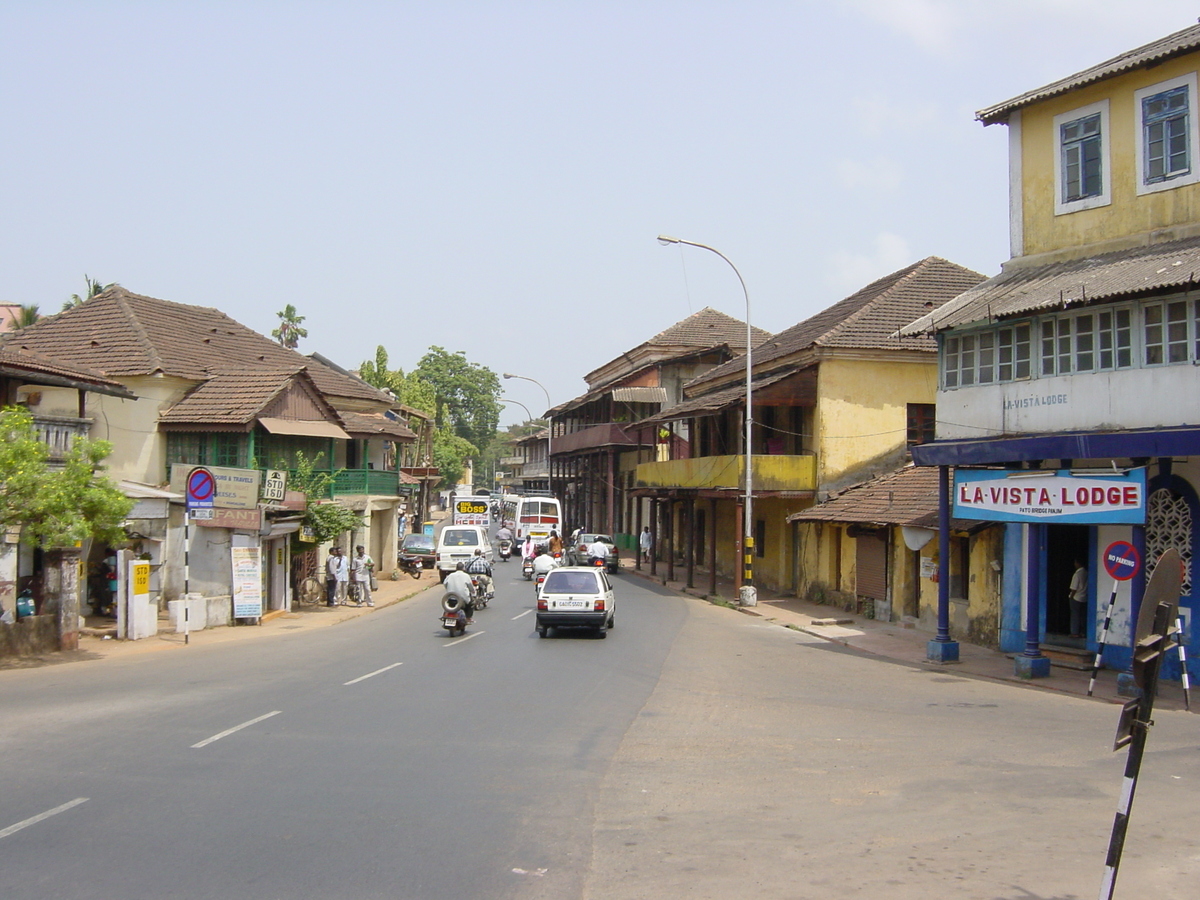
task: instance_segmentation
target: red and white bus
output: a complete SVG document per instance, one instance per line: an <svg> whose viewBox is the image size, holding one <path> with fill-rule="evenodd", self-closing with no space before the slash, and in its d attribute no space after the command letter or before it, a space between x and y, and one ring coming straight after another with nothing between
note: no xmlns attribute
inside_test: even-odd
<svg viewBox="0 0 1200 900"><path fill-rule="evenodd" d="M513 530L517 544L523 543L526 537L530 537L537 543L548 541L551 530L555 531L562 537L561 505L558 499L551 496L535 496L505 495L502 499L502 520L514 522Z"/></svg>

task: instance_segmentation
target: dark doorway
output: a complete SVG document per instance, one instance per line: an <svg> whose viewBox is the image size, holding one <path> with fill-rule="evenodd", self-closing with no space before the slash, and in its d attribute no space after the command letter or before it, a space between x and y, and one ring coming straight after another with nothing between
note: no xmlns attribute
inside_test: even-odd
<svg viewBox="0 0 1200 900"><path fill-rule="evenodd" d="M1074 560L1079 559L1088 564L1090 560L1089 551L1090 528L1086 526L1048 525L1046 539L1045 583L1046 634L1066 636L1070 633L1070 612L1068 602L1068 592L1075 567ZM1094 581L1094 573L1089 572L1089 582Z"/></svg>

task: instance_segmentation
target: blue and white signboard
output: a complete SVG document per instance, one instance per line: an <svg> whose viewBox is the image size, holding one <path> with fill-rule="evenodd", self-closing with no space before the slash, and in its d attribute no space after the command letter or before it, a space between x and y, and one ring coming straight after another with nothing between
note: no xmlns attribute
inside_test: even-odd
<svg viewBox="0 0 1200 900"><path fill-rule="evenodd" d="M1142 467L1123 472L1081 473L1064 470L1038 472L1034 471L955 469L953 517L966 519L1019 522L1048 522L1074 524L1144 524L1146 516L1146 469Z"/></svg>

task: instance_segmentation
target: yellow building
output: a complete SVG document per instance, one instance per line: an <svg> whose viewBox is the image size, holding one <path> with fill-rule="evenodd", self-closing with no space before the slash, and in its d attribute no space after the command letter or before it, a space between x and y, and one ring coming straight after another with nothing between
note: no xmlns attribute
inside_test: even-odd
<svg viewBox="0 0 1200 900"><path fill-rule="evenodd" d="M750 456L753 487L754 584L773 590L803 593L828 573L822 543L827 537L812 526L787 522L789 516L840 490L902 465L912 444L932 438L937 380L935 343L896 340L896 330L920 314L940 306L983 279L982 275L933 256L882 278L827 309L764 342L752 352L752 422ZM642 451L635 475L636 492L653 500L657 511L649 520L668 578L682 565L691 584L697 567L706 567L712 593L720 576L740 578L744 516L746 362L744 357L724 364L686 384L684 401L647 421L661 429L661 444L672 458L662 459L653 451Z"/></svg>

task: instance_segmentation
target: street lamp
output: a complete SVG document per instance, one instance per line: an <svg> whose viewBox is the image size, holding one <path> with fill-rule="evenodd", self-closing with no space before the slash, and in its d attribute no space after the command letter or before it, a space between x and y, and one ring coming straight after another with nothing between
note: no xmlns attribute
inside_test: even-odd
<svg viewBox="0 0 1200 900"><path fill-rule="evenodd" d="M682 244L708 250L723 259L737 275L745 296L746 314L746 371L745 380L746 392L744 454L745 481L744 514L744 540L743 545L744 567L743 585L740 592L740 602L746 606L755 606L757 602L757 593L753 583L754 523L752 509L753 498L752 489L752 337L750 301L744 280L733 262L717 249L708 245L660 234L657 239L661 245Z"/></svg>
<svg viewBox="0 0 1200 900"><path fill-rule="evenodd" d="M552 462L551 458L552 446L553 416L547 415L548 429L547 450L548 483L551 493L553 493L552 477ZM552 408L552 404L548 390L538 381L532 378L527 377L510 373L502 373L503 379L514 379L525 380L533 383L542 389L546 396L547 406L548 411Z"/></svg>

